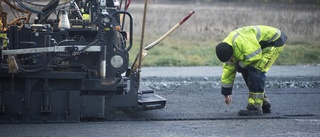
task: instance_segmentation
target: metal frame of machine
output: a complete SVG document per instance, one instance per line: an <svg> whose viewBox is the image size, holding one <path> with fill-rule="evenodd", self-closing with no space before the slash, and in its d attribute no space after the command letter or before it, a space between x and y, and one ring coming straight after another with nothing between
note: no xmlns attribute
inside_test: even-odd
<svg viewBox="0 0 320 137"><path fill-rule="evenodd" d="M0 42L1 46L0 55L0 121L15 118L22 120L61 121L81 121L82 118L108 118L110 112L116 108L132 108L136 110L141 110L160 109L165 107L166 101L163 97L154 94L153 90L140 86L140 70L131 70L129 66L129 51L132 46L132 27L133 19L130 13L126 11L128 4L132 1L124 0L119 1L109 0L94 0L90 1L82 0L73 0L68 3L64 3L61 9L60 0L52 0L41 10L37 10L27 6L19 0L15 0L26 13L32 14L36 14L36 19L30 24L30 16L25 19L20 19L18 23L13 23L5 24L1 29ZM125 31L123 26L124 22L124 17L126 17L129 25L129 32ZM48 17L57 12L59 16L53 19ZM121 5L125 5L124 10L121 10ZM1 16L5 17L6 13L2 12Z"/></svg>

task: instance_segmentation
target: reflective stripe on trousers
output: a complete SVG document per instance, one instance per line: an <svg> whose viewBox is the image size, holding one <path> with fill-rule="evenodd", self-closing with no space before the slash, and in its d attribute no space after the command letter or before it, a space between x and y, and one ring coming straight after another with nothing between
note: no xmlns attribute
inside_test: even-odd
<svg viewBox="0 0 320 137"><path fill-rule="evenodd" d="M249 94L248 105L249 105L258 109L260 109L262 107L264 99L264 92L257 93L251 92Z"/></svg>

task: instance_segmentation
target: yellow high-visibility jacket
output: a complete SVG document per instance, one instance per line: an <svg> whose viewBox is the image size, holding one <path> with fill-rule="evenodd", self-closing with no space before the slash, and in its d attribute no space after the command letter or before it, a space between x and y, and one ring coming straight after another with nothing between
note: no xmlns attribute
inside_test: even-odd
<svg viewBox="0 0 320 137"><path fill-rule="evenodd" d="M232 46L233 50L233 56L230 61L223 64L223 71L221 79L221 86L225 89L229 89L224 94L222 90L222 94L229 95L233 92L231 92L237 71L235 65L239 61L239 65L243 68L250 65L258 69L263 72L267 72L278 56L282 50L284 46L280 46L276 47L272 46L280 37L282 33L278 29L273 27L267 26L257 25L259 26L249 26L240 28L233 31L222 41L225 42ZM261 47L267 44L268 46L264 48Z"/></svg>

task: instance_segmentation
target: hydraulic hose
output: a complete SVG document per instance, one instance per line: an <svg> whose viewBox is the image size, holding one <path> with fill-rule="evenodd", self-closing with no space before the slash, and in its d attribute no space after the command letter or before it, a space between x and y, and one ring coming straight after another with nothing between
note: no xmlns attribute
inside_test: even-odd
<svg viewBox="0 0 320 137"><path fill-rule="evenodd" d="M51 0L42 10L42 11L44 15L41 17L41 13L40 15L38 13L38 17L39 15L40 17L40 19L38 23L41 24L45 22L48 18L56 9L59 4L60 0Z"/></svg>
<svg viewBox="0 0 320 137"><path fill-rule="evenodd" d="M19 0L15 0L21 7L31 12L39 14L43 14L43 12L41 11L30 8L25 5Z"/></svg>

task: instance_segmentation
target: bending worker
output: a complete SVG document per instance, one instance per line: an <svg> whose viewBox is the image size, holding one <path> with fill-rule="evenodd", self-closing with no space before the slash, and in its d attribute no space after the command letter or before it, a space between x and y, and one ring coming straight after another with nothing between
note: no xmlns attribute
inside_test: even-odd
<svg viewBox="0 0 320 137"><path fill-rule="evenodd" d="M248 103L246 109L238 111L238 115L243 116L261 115L264 113L271 113L271 106L269 101L265 93L265 82L266 78L265 73L268 71L279 55L283 50L287 37L285 34L278 29L273 27L267 26L257 25L259 26L250 26L239 28L233 31L220 43L216 47L216 54L218 58L223 64L223 71L221 79L221 92L225 98L225 102L228 106L231 103L232 99L231 95L234 81L237 72L241 73L249 90L249 94Z"/></svg>

